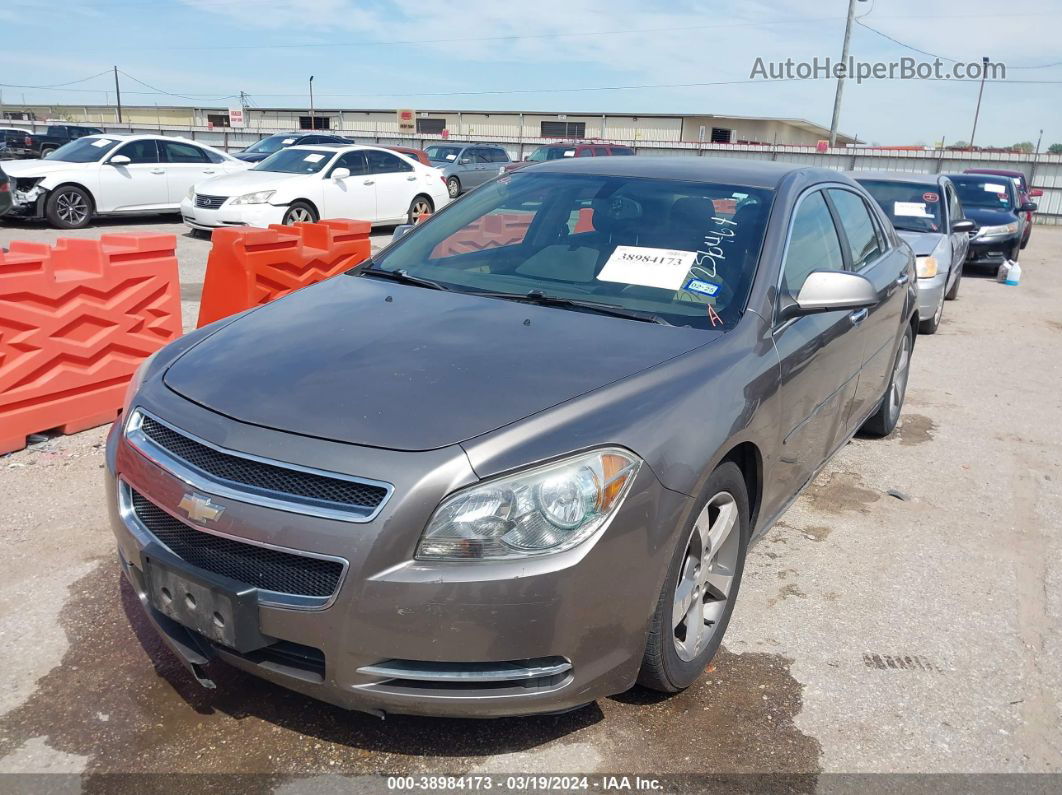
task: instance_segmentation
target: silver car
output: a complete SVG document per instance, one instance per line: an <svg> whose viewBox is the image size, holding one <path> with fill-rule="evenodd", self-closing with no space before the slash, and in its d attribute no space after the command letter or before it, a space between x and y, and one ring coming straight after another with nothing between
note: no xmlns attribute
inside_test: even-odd
<svg viewBox="0 0 1062 795"><path fill-rule="evenodd" d="M456 143L429 145L425 150L433 166L441 170L451 198L456 198L463 192L479 186L498 175L500 168L511 160L506 150L498 146Z"/></svg>
<svg viewBox="0 0 1062 795"><path fill-rule="evenodd" d="M720 647L739 592L746 551L857 431L883 437L894 429L903 404L915 335L914 256L864 189L841 173L799 165L715 158L589 157L537 164L490 182L421 223L364 265L269 304L198 329L163 349L140 368L107 445L107 489L120 566L146 617L195 678L210 688L216 660L317 698L363 711L483 717L565 711L640 684L668 693L691 686Z"/></svg>
<svg viewBox="0 0 1062 795"><path fill-rule="evenodd" d="M970 235L979 228L974 221L966 219L955 186L947 176L896 172L861 172L851 174L874 198L891 220L900 237L910 245L917 258L919 333L935 334L941 322L945 300L955 300L959 290L963 267L970 245Z"/></svg>

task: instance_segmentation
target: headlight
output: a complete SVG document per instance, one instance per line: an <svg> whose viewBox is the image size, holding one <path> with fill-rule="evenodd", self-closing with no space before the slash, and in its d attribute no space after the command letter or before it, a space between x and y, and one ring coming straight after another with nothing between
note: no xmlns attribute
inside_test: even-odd
<svg viewBox="0 0 1062 795"><path fill-rule="evenodd" d="M991 226L982 226L977 236L981 237L998 235L1015 234L1018 230L1018 222L1013 222L1005 225Z"/></svg>
<svg viewBox="0 0 1062 795"><path fill-rule="evenodd" d="M415 555L419 559L512 559L564 551L589 538L615 513L625 497L642 463L640 459L625 450L607 448L577 456L471 487L448 498L437 508L422 536Z"/></svg>
<svg viewBox="0 0 1062 795"><path fill-rule="evenodd" d="M195 198L195 185L189 187L189 188L185 197L194 202Z"/></svg>
<svg viewBox="0 0 1062 795"><path fill-rule="evenodd" d="M238 197L232 200L231 204L235 205L250 204L262 204L267 203L270 198L275 194L276 190L267 190L246 194Z"/></svg>
<svg viewBox="0 0 1062 795"><path fill-rule="evenodd" d="M136 394L143 382L154 360L160 351L157 351L143 360L134 373L128 385L123 402L123 416L128 420L129 409Z"/></svg>
<svg viewBox="0 0 1062 795"><path fill-rule="evenodd" d="M929 278L938 274L938 264L936 258L931 255L926 257L916 257L916 270L918 278Z"/></svg>

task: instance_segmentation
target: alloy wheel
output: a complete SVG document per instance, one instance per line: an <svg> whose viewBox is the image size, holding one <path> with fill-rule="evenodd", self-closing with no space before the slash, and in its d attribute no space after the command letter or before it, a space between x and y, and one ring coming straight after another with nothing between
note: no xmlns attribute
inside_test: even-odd
<svg viewBox="0 0 1062 795"><path fill-rule="evenodd" d="M709 500L695 522L686 549L674 595L672 616L673 638L677 655L685 662L693 660L704 650L712 638L725 612L734 580L740 547L739 507L730 492L720 492Z"/></svg>
<svg viewBox="0 0 1062 795"><path fill-rule="evenodd" d="M431 213L432 209L430 204L425 198L418 198L412 204L410 212L411 217L414 223L418 222L421 217Z"/></svg>
<svg viewBox="0 0 1062 795"><path fill-rule="evenodd" d="M306 222L307 223L314 221L309 209L302 207L296 207L289 210L287 224L289 225Z"/></svg>
<svg viewBox="0 0 1062 795"><path fill-rule="evenodd" d="M89 213L88 204L83 195L75 191L67 191L59 194L56 200L56 213L62 221L73 226L79 226L87 220Z"/></svg>
<svg viewBox="0 0 1062 795"><path fill-rule="evenodd" d="M460 185L456 178L451 177L447 182L448 193L451 198L457 198L460 192Z"/></svg>
<svg viewBox="0 0 1062 795"><path fill-rule="evenodd" d="M901 344L901 349L898 353L888 397L889 405L889 420L893 425L897 421L903 402L907 384L909 372L911 345L910 336L905 334Z"/></svg>

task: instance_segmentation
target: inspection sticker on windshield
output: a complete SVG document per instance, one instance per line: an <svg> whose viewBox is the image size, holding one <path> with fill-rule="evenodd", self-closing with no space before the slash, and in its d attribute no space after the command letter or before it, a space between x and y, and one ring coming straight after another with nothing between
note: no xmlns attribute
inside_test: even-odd
<svg viewBox="0 0 1062 795"><path fill-rule="evenodd" d="M720 288L719 284L714 283L697 279L691 279L682 287L686 291L696 293L712 297L716 296Z"/></svg>
<svg viewBox="0 0 1062 795"><path fill-rule="evenodd" d="M685 277L696 260L697 252L632 246L617 246L597 277L599 280L673 290L678 290L683 284Z"/></svg>
<svg viewBox="0 0 1062 795"><path fill-rule="evenodd" d="M106 147L116 142L110 139L96 139L91 145L98 148Z"/></svg>
<svg viewBox="0 0 1062 795"><path fill-rule="evenodd" d="M925 203L915 202L900 202L898 201L894 203L894 215L900 217L934 217L931 213L927 212Z"/></svg>
<svg viewBox="0 0 1062 795"><path fill-rule="evenodd" d="M287 139L283 139L282 143L285 145L290 145L294 143L296 139L292 138L285 138Z"/></svg>
<svg viewBox="0 0 1062 795"><path fill-rule="evenodd" d="M316 163L324 159L324 154L309 154L304 157L304 161L311 163Z"/></svg>
<svg viewBox="0 0 1062 795"><path fill-rule="evenodd" d="M991 192L999 194L1005 193L1006 189L1005 185L992 183L986 183L984 186L984 190L987 192Z"/></svg>

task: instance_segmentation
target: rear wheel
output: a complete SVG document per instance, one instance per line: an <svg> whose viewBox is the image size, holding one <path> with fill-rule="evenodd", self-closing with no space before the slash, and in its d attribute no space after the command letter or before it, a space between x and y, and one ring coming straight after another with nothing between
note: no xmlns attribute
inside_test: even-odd
<svg viewBox="0 0 1062 795"><path fill-rule="evenodd" d="M75 229L87 226L91 218L93 211L92 199L86 190L77 186L69 185L59 187L48 196L45 207L45 213L49 221L53 226L63 229Z"/></svg>
<svg viewBox="0 0 1062 795"><path fill-rule="evenodd" d="M896 355L894 366L888 387L877 412L864 423L861 430L869 435L881 437L888 436L895 428L899 419L907 387L913 341L913 332L909 326L905 331Z"/></svg>
<svg viewBox="0 0 1062 795"><path fill-rule="evenodd" d="M461 194L461 184L459 180L456 176L452 176L447 179L446 183L448 192L451 199L455 199Z"/></svg>
<svg viewBox="0 0 1062 795"><path fill-rule="evenodd" d="M409 224L417 224L421 218L432 213L435 210L431 199L423 195L419 195L413 199L407 214L407 220Z"/></svg>
<svg viewBox="0 0 1062 795"><path fill-rule="evenodd" d="M56 150L56 147L53 146L41 147L41 158L44 158Z"/></svg>
<svg viewBox="0 0 1062 795"><path fill-rule="evenodd" d="M318 220L317 214L314 208L309 204L305 202L298 201L292 203L284 215L282 221L283 225L291 225L297 223L312 223Z"/></svg>
<svg viewBox="0 0 1062 795"><path fill-rule="evenodd" d="M744 477L736 464L727 461L712 473L705 488L706 500L687 531L683 533L652 619L647 645L638 681L643 686L663 692L677 692L692 685L718 650L732 613L739 588L750 534L748 497Z"/></svg>

